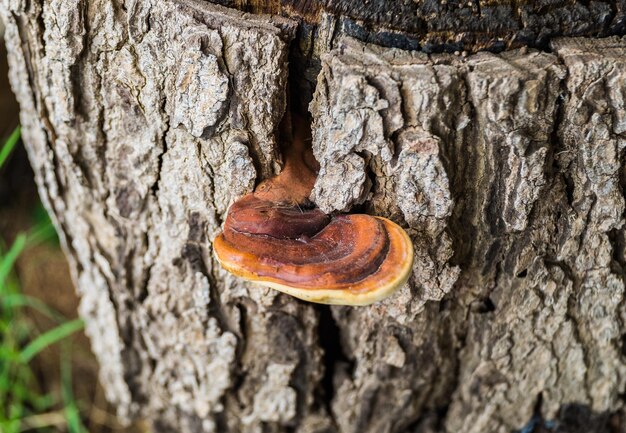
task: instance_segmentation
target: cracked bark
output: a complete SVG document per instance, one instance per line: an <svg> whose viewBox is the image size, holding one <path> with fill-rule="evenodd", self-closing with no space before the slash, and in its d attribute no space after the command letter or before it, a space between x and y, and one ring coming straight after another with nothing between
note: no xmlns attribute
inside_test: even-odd
<svg viewBox="0 0 626 433"><path fill-rule="evenodd" d="M0 8L6 23L12 86L21 104L23 132L42 198L59 229L81 300L80 311L101 366L101 380L122 417L148 417L157 431L204 432L506 432L523 427L538 411L549 420L573 411L598 432L606 427L606 414L622 410L626 368L623 345L626 326L624 205L626 128L626 38L552 40L549 53L523 49L494 54L484 52L463 57L382 48L347 37L327 15L308 41L294 20L251 15L197 1L2 1ZM230 203L281 168L276 135L287 106L287 87L296 88L317 81L309 109L313 117L313 149L322 169L312 197L326 211L361 209L403 224L416 245L413 278L395 296L364 308L314 306L246 283L222 271L213 257L211 245ZM294 108L309 101L295 91Z"/></svg>

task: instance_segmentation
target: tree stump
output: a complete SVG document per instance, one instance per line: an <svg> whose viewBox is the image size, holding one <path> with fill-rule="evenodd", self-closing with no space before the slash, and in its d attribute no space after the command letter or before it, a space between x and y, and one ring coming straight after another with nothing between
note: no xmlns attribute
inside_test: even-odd
<svg viewBox="0 0 626 433"><path fill-rule="evenodd" d="M101 382L123 418L148 417L157 432L511 432L539 416L549 419L573 413L592 431L605 431L609 414L622 410L626 379L626 342L624 191L626 184L626 38L549 38L554 35L623 33L623 5L599 2L529 12L524 2L476 2L483 14L499 5L524 20L487 39L476 16L460 38L450 33L454 16L465 16L462 5L430 22L387 21L373 20L385 31L365 30L368 17L350 14L349 2L326 2L298 22L298 2L236 2L226 5L275 15L252 14L196 0L3 0L0 10L5 21L11 83L20 103L23 133L41 196L57 225L81 300L80 313L101 365ZM389 218L406 228L413 241L416 255L411 280L396 295L368 307L331 307L306 303L243 281L219 268L211 245L232 202L281 169L278 130L286 110L307 110L313 117L313 151L322 168L311 198L326 212L359 209ZM530 48L453 55L446 50L523 45L530 23L535 26ZM587 11L587 28L568 26ZM360 33L345 23L361 21Z"/></svg>

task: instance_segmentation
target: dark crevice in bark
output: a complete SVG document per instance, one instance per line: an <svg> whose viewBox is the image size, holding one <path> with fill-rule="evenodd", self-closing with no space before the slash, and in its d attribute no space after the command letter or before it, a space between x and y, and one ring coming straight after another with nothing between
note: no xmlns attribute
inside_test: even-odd
<svg viewBox="0 0 626 433"><path fill-rule="evenodd" d="M345 17L338 18L338 26L344 34L355 38L367 43L370 43L385 47L394 48L400 48L406 50L420 50L421 46L419 38L406 33L394 31L382 28L378 29L374 32L369 28L352 19Z"/></svg>
<svg viewBox="0 0 626 433"><path fill-rule="evenodd" d="M294 417L285 424L286 428L296 428L307 413L307 406L306 395L308 391L315 387L315 383L310 383L308 373L317 367L311 363L316 359L311 354L306 343L307 337L307 331L298 317L283 311L282 306L276 306L269 318L267 325L267 334L269 346L269 358L273 363L284 364L290 364L295 367L291 374L289 381L289 386L296 391L296 412Z"/></svg>
<svg viewBox="0 0 626 433"><path fill-rule="evenodd" d="M104 183L108 181L107 167L108 163L106 155L109 144L106 132L105 131L105 111L102 100L101 101L96 102L96 115L95 128L97 136L97 140L102 143L102 146L96 146L95 151L98 161L100 161L100 175L103 182ZM95 70L94 91L94 95L101 95L103 87L103 76ZM109 188L106 188L104 193L103 202L105 202L112 192ZM98 62L100 62L102 53L101 52L97 54ZM89 68L85 65L85 69ZM89 117L87 115L86 121Z"/></svg>
<svg viewBox="0 0 626 433"><path fill-rule="evenodd" d="M146 268L142 275L141 283L139 285L139 289L136 295L137 300L141 305L145 300L149 294L148 286L150 282L152 276L152 272L154 265L153 261ZM149 245L150 239L146 232L144 235L144 242L145 250L147 250Z"/></svg>
<svg viewBox="0 0 626 433"><path fill-rule="evenodd" d="M566 87L566 77L565 77L559 81L559 94L555 102L555 106L552 129L550 134L549 151L546 160L546 175L554 175L559 172L558 161L556 157L558 153L564 150L562 141L559 135L560 130L564 117L564 101L567 90ZM561 65L562 63L562 59L557 57ZM573 189L570 193L573 194Z"/></svg>
<svg viewBox="0 0 626 433"><path fill-rule="evenodd" d="M314 52L315 42L319 28L302 22L297 28L295 37L291 44L289 54L289 104L292 110L297 112L303 115L308 113L308 105L312 99L321 65L319 59L315 57Z"/></svg>
<svg viewBox="0 0 626 433"><path fill-rule="evenodd" d="M236 355L238 360L241 360L241 358L245 352L248 340L248 331L247 333L248 325L248 310L243 302L239 304L236 304L235 308L239 311L239 320L238 327L239 333L237 334L238 338L238 343L236 347ZM238 370L236 375L238 382L235 383L234 388L237 389L243 382L243 377L240 370L241 368L241 363L237 363L237 368Z"/></svg>
<svg viewBox="0 0 626 433"><path fill-rule="evenodd" d="M481 219L477 217L482 212L478 208L482 205L480 193L487 185L471 187L482 180L476 177L479 170L478 150L469 154L461 152L457 155L451 154L450 160L455 169L450 171L452 175L450 185L450 192L454 200L454 206L449 221L449 232L453 245L454 254L451 263L462 268L469 268L472 262L477 261L484 253L480 252L476 253L478 239L478 235L483 229ZM478 111L471 98L471 84L468 77L473 71L475 67L471 64L467 64L463 70L459 70L459 77L462 82L463 90L466 100L467 116L475 122L478 117ZM475 128L463 132L465 136L464 142L477 143L479 131Z"/></svg>
<svg viewBox="0 0 626 433"><path fill-rule="evenodd" d="M142 357L138 353L145 353L146 350L140 342L136 341L140 334L134 330L132 324L128 322L127 326L120 326L121 329L126 329L129 331L122 334L125 344L122 350L122 356L124 360L124 380L127 385L132 397L132 401L140 407L144 406L148 403L149 398L145 391L144 384L142 380L142 372L145 367ZM140 345L138 350L136 345Z"/></svg>
<svg viewBox="0 0 626 433"><path fill-rule="evenodd" d="M570 174L571 173L564 173L563 176L563 180L565 187L566 196L568 205L573 208L574 200L574 182Z"/></svg>
<svg viewBox="0 0 626 433"><path fill-rule="evenodd" d="M626 34L626 12L625 14L626 4L619 9L621 9L619 13L616 12L613 22L611 23L611 27L609 31L615 34L619 34L623 35Z"/></svg>
<svg viewBox="0 0 626 433"><path fill-rule="evenodd" d="M82 65L86 60L86 50L84 45L75 64L69 65L69 78L73 96L73 110L77 116L82 116L86 118L88 117L88 110L83 107L81 95L81 78L80 69Z"/></svg>
<svg viewBox="0 0 626 433"><path fill-rule="evenodd" d="M613 229L608 232L607 235L612 248L612 257L615 267L616 265L615 273L621 276L623 279L626 274L626 258L624 255L626 252L626 239L624 229L620 228L621 229Z"/></svg>
<svg viewBox="0 0 626 433"><path fill-rule="evenodd" d="M227 414L224 412L218 412L213 415L215 424L215 432L222 432L227 433L232 430L228 427ZM203 431L202 426L203 419L198 417L199 423L200 428L193 431Z"/></svg>
<svg viewBox="0 0 626 433"><path fill-rule="evenodd" d="M568 296L567 303L567 310L565 314L566 320L570 321L572 325L572 335L577 345L579 346L582 353L582 367L584 370L584 390L586 397L590 402L591 399L591 391L588 386L589 380L589 368L591 364L591 359L590 351L593 351L593 346L583 338L585 325L584 318L580 317L577 306L579 301L578 296L579 298L581 284L580 279L576 278L574 281L574 287L572 293ZM564 268L557 264L562 270Z"/></svg>
<svg viewBox="0 0 626 433"><path fill-rule="evenodd" d="M36 83L36 68L33 63L34 55L31 50L31 45L28 37L26 33L26 20L20 15L13 13L12 15L15 21L19 35L21 48L24 52L24 60L28 75L29 88L32 89L32 99L33 103L38 110L43 126L43 131L46 136L46 144L52 157L51 164L55 182L55 186L49 186L46 190L51 190L58 189L58 195L63 198L65 194L65 185L58 171L59 163L59 158L55 149L56 134L53 127L48 118L49 114L46 108L45 103L40 93L42 87ZM43 31L44 27L40 13L37 18L38 22L41 26L41 36L38 41L44 45ZM55 205L54 201L48 196L45 201L55 209L55 214L59 214L58 210ZM43 172L41 176L44 182L48 182Z"/></svg>
<svg viewBox="0 0 626 433"><path fill-rule="evenodd" d="M222 304L216 278L208 269L204 261L201 244L194 241L188 241L181 252L181 257L186 259L193 272L199 272L207 278L209 282L209 291L210 301L208 307L210 316L216 319L222 332L228 331L236 335L240 334L231 324L223 305Z"/></svg>
<svg viewBox="0 0 626 433"><path fill-rule="evenodd" d="M544 265L548 268L553 267L557 267L562 271L566 278L573 282L575 288L574 293L576 290L580 285L580 280L570 266L565 262L561 260L553 259L555 258L544 257L543 259Z"/></svg>
<svg viewBox="0 0 626 433"><path fill-rule="evenodd" d="M74 63L69 66L70 70L69 76L74 100L73 110L77 115L88 116L88 110L85 109L82 104L82 83L80 70L85 63L86 65L89 55L90 42L89 37L90 23L85 18L86 2L80 2L79 6L80 10L79 12L80 18L84 31L82 38L82 44L80 52L77 55Z"/></svg>
<svg viewBox="0 0 626 433"><path fill-rule="evenodd" d="M618 5L608 2L607 3L611 10L611 12L606 18L603 26L603 30L600 32L599 36L606 36L611 34L614 29L613 23L615 22L618 11Z"/></svg>
<svg viewBox="0 0 626 433"><path fill-rule="evenodd" d="M492 313L496 310L496 306L490 297L484 297L473 302L470 307L470 310L475 313L482 314Z"/></svg>
<svg viewBox="0 0 626 433"><path fill-rule="evenodd" d="M288 58L288 71L286 91L286 102L287 100L286 114L292 111L307 118L310 118L308 107L313 97L317 83L317 75L321 69L321 65L317 59L313 59L313 44L314 42L313 35L302 31L303 26L299 25L294 40L290 43ZM306 53L302 51L302 43L309 43ZM302 39L307 37L311 39L305 40Z"/></svg>
<svg viewBox="0 0 626 433"><path fill-rule="evenodd" d="M168 150L167 136L169 131L170 127L169 115L167 115L166 107L167 99L164 95L163 97L160 109L160 111L163 115L166 125L164 130L159 138L161 151L158 155L158 160L156 174L156 178L151 188L152 194L157 201L158 199L159 185L161 180L161 176L163 167L163 161L164 157Z"/></svg>
<svg viewBox="0 0 626 433"><path fill-rule="evenodd" d="M433 414L433 421L436 432L442 432L447 431L445 426L448 419L449 408L456 394L460 392L462 369L463 364L462 361L463 352L468 344L468 335L470 323L471 308L467 308L459 303L457 299L449 298L448 318L444 320L444 323L448 321L454 316L460 318L459 322L449 327L450 338L443 338L437 341L443 353L449 353L453 361L448 372L448 386L442 403ZM454 293L459 285L458 280L450 294Z"/></svg>
<svg viewBox="0 0 626 433"><path fill-rule="evenodd" d="M133 320L132 313L137 306L122 288L123 286L112 281L104 276L107 292L107 296L116 314L116 324L123 343L120 354L123 361L123 379L128 388L133 402L138 402L138 408L148 403L149 399L144 389L141 377L143 367L143 360L140 354L146 352L146 348ZM123 257L121 262L106 254L106 249L99 243L95 234L95 228L90 225L90 236L97 247L97 250L111 266L115 274L116 263L122 270L124 266ZM106 276L107 272L92 258L101 275Z"/></svg>
<svg viewBox="0 0 626 433"><path fill-rule="evenodd" d="M124 278L124 285L128 288L130 292L135 292L132 297L137 298L137 294L136 292L138 287L135 283L133 273L133 258L136 253L136 248L132 247L128 251L124 251L119 258L122 265L119 268L123 270ZM116 275L116 279L120 279L121 275Z"/></svg>
<svg viewBox="0 0 626 433"><path fill-rule="evenodd" d="M334 383L336 374L340 365L348 366L348 370L352 371L354 367L354 363L348 359L344 351L341 339L341 328L333 316L331 307L327 305L321 305L316 308L319 315L317 332L319 345L323 351L324 374L321 380L322 401L329 416L334 424L335 421L332 409L332 401L336 394L335 383Z"/></svg>
<svg viewBox="0 0 626 433"><path fill-rule="evenodd" d="M564 186L567 204L571 207L574 201L574 182L569 167L565 167L561 166L560 155L572 151L566 148L561 137L561 129L564 123L565 109L565 98L568 93L566 85L567 75L567 71L566 74L559 82L559 92L555 104L553 126L550 134L549 151L546 157L545 174L549 185L550 179L557 176L561 178ZM557 55L558 62L563 66L563 59ZM545 190L547 191L551 188L547 186ZM556 219L558 222L558 215Z"/></svg>
<svg viewBox="0 0 626 433"><path fill-rule="evenodd" d="M195 213L191 215L189 240L185 245L181 253L181 257L185 258L194 271L199 272L207 278L209 282L209 294L208 317L215 318L222 332L229 332L237 337L235 350L239 359L243 351L242 342L245 336L232 324L221 300L216 276L206 266L202 253L201 243L194 241L194 237L202 239L205 235L204 223L198 220L199 216ZM229 432L229 430L225 412L214 412L211 417L215 423L216 431L223 432ZM242 364L234 363L229 367L233 376L240 379L238 387L243 383L243 376L240 370ZM228 402L222 397L223 404L227 406ZM194 224L196 226L203 226L200 228L193 228Z"/></svg>

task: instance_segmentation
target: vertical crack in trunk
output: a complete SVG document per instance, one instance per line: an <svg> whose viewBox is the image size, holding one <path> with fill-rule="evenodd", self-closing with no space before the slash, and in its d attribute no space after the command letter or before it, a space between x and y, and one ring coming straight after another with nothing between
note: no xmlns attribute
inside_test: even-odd
<svg viewBox="0 0 626 433"><path fill-rule="evenodd" d="M335 383L337 373L339 368L343 368L350 373L354 367L353 362L349 360L344 351L341 335L342 331L334 317L333 318L332 307L327 305L316 306L319 316L318 328L317 332L319 344L323 351L324 374L320 382L322 399L326 411L333 421L336 427L336 421L332 406L332 402L336 395Z"/></svg>

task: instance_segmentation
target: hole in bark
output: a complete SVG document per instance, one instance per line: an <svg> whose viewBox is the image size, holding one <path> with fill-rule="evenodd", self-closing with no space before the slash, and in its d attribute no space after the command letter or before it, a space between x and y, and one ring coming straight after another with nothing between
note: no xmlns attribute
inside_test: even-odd
<svg viewBox="0 0 626 433"><path fill-rule="evenodd" d="M492 300L488 296L486 298L472 302L470 307L471 311L479 314L483 314L490 313L495 311L496 307Z"/></svg>
<svg viewBox="0 0 626 433"><path fill-rule="evenodd" d="M523 270L517 274L517 278L525 278L527 276L528 272L528 271L529 270L525 269Z"/></svg>
<svg viewBox="0 0 626 433"><path fill-rule="evenodd" d="M442 299L439 304L439 312L442 312L446 310L450 309L451 303L452 302L448 299Z"/></svg>
<svg viewBox="0 0 626 433"><path fill-rule="evenodd" d="M564 175L563 177L565 185L565 189L568 203L571 207L574 201L574 183L570 176Z"/></svg>
<svg viewBox="0 0 626 433"><path fill-rule="evenodd" d="M607 233L612 250L612 257L615 263L621 268L626 265L626 257L624 257L624 253L625 247L624 248L625 239L624 235L621 229L612 229ZM619 268L618 273L620 273L623 271Z"/></svg>

